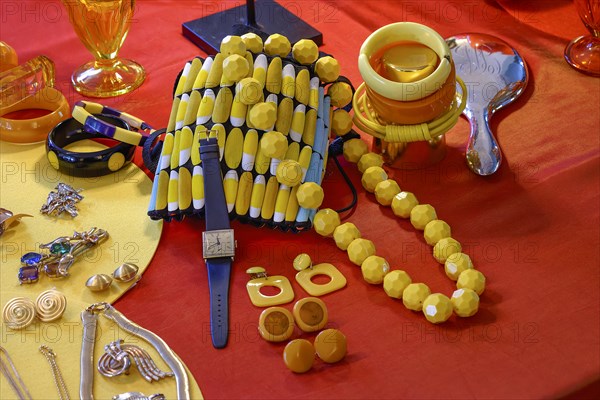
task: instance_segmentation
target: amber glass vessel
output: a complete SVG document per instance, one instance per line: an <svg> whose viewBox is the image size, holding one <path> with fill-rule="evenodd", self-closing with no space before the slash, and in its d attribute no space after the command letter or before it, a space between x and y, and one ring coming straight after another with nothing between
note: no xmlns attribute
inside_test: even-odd
<svg viewBox="0 0 600 400"><path fill-rule="evenodd" d="M600 1L596 0L573 0L576 8L583 23L590 33L589 35L579 37L570 42L565 49L565 58L570 65L581 72L594 76L600 76Z"/></svg>
<svg viewBox="0 0 600 400"><path fill-rule="evenodd" d="M118 53L128 33L134 11L135 1L131 0L62 0L68 12L70 21L79 39L94 56L95 60L89 62L76 69L72 75L72 81L76 90L83 95L93 97L110 97L119 95L132 91L141 85L145 78L145 72L142 66L133 61L119 58Z"/></svg>

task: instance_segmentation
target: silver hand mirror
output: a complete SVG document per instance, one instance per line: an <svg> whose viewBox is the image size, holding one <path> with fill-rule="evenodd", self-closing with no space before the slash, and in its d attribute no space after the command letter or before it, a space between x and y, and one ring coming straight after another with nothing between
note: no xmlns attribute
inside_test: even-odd
<svg viewBox="0 0 600 400"><path fill-rule="evenodd" d="M522 94L528 84L528 72L526 64L517 51L501 39L490 35L477 33L467 33L454 36L446 39L452 53L457 75L461 77L465 83L468 91L467 104L463 113L469 121L471 126L470 135L466 149L466 159L470 169L478 175L490 175L497 171L501 163L502 157L500 149L489 124L491 118L495 112L512 102Z"/></svg>

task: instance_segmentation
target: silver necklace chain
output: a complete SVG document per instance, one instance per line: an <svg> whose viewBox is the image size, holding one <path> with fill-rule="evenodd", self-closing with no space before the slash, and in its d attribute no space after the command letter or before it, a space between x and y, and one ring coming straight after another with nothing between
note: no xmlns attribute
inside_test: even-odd
<svg viewBox="0 0 600 400"><path fill-rule="evenodd" d="M40 352L44 355L50 365L51 370L59 396L60 400L71 400L65 383L61 372L56 362L56 355L51 348L45 345L41 345L39 348Z"/></svg>
<svg viewBox="0 0 600 400"><path fill-rule="evenodd" d="M27 388L19 374L11 358L6 350L0 345L0 371L5 378L6 378L13 389L15 393L20 400L31 400L32 398ZM6 363L4 359L4 358L6 358Z"/></svg>

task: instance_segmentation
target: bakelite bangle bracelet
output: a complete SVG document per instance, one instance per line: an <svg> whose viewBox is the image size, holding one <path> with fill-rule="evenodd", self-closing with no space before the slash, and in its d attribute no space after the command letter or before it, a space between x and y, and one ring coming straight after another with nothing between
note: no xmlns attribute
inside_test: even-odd
<svg viewBox="0 0 600 400"><path fill-rule="evenodd" d="M126 143L137 146L142 146L149 135L155 131L150 125L136 117L131 115L100 104L84 101L80 101L75 104L73 111L73 116L79 123L83 124L86 130L96 132L110 138ZM126 121L133 130L119 127L96 117L91 114L101 114L114 116Z"/></svg>
<svg viewBox="0 0 600 400"><path fill-rule="evenodd" d="M103 150L94 152L75 152L64 149L67 145L86 139L101 139L108 140L104 135L94 132L86 131L82 125L72 117L56 125L49 134L46 143L47 157L52 167L57 170L73 176L84 177L95 177L113 173L132 161L136 147L130 144L109 140L118 144ZM93 118L117 125L126 130L130 125L119 118L111 115L99 115Z"/></svg>
<svg viewBox="0 0 600 400"><path fill-rule="evenodd" d="M9 142L20 143L32 143L44 141L52 128L62 121L68 118L70 114L70 110L68 102L61 92L53 88L47 87L37 92L36 94L8 107L0 107L0 140ZM5 114L28 109L42 109L51 111L50 113L37 118L25 119L11 119L3 117Z"/></svg>
<svg viewBox="0 0 600 400"><path fill-rule="evenodd" d="M380 28L371 34L365 41L361 47L359 55L358 64L360 73L365 82L372 90L389 99L400 101L412 101L422 99L437 91L447 79L451 72L451 57L449 48L444 39L434 30L421 24L410 22L398 22ZM431 49L438 55L440 63L430 75L423 79L414 82L406 83L394 82L379 75L372 67L369 60L373 53L384 46L401 41L412 41L423 44Z"/></svg>

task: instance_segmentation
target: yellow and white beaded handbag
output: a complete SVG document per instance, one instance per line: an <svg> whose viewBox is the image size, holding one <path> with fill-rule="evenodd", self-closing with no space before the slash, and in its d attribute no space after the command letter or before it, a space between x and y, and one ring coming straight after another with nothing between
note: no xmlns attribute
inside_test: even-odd
<svg viewBox="0 0 600 400"><path fill-rule="evenodd" d="M267 226L296 231L309 229L320 202L313 202L314 208L305 208L298 203L297 192L302 184L311 182L320 185L326 168L329 142L332 133L341 136L351 131L352 121L345 107L350 107L353 91L347 79L339 76L339 64L332 56L320 56L316 43L302 39L291 48L289 40L281 35L271 35L264 43L258 35L248 34L242 37L228 36L222 41L220 54L204 59L198 57L187 63L176 81L171 115L162 143L151 152L145 147L145 162L149 169L156 168L148 215L154 219L181 219L187 215L204 216L204 192L203 171L199 153L199 140L209 132L218 138L225 196L230 217L259 226Z"/></svg>

